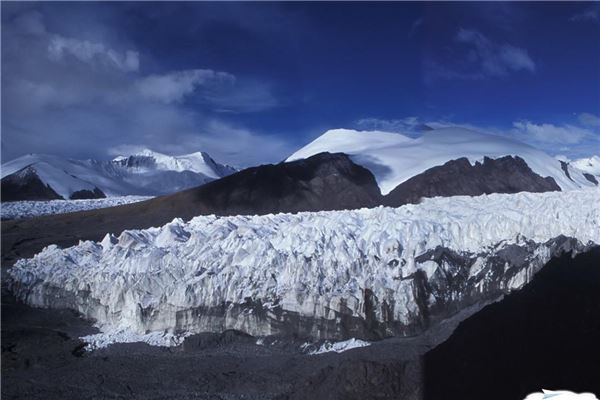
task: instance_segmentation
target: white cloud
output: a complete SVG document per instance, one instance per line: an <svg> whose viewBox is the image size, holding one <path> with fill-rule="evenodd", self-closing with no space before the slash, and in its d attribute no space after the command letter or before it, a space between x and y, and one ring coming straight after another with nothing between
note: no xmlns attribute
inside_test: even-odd
<svg viewBox="0 0 600 400"><path fill-rule="evenodd" d="M406 117L408 118L392 119L364 118L355 122L356 127L360 129L377 130L396 132L415 137L421 135L429 128L436 129L450 127L459 127L498 136L502 136L525 143L545 151L553 156L562 152L561 157L575 159L596 154L600 151L600 131L589 129L578 124L568 124L536 123L526 120L516 121L508 128L475 125L467 123L454 122L448 119L427 120L417 117Z"/></svg>
<svg viewBox="0 0 600 400"><path fill-rule="evenodd" d="M194 92L197 87L210 83L219 82L231 82L236 80L233 75L223 72L218 72L208 69L195 69L193 70L176 71L162 75L152 75L139 79L135 84L137 90L142 97L151 100L159 101L165 103L175 103L180 102L188 95Z"/></svg>
<svg viewBox="0 0 600 400"><path fill-rule="evenodd" d="M591 6L587 8L581 12L574 15L570 18L570 21L575 22L591 22L600 23L600 8L597 4Z"/></svg>
<svg viewBox="0 0 600 400"><path fill-rule="evenodd" d="M22 14L16 17L13 23L16 29L21 32L26 34L35 35L43 35L46 31L45 25L43 21L43 17L41 13L36 11L30 11Z"/></svg>
<svg viewBox="0 0 600 400"><path fill-rule="evenodd" d="M513 123L514 130L517 134L524 135L528 138L542 143L559 144L577 144L587 139L594 138L596 135L591 131L587 129L567 124L558 126L553 124L547 123L537 124L526 120Z"/></svg>
<svg viewBox="0 0 600 400"><path fill-rule="evenodd" d="M501 45L499 53L499 57L507 68L515 71L524 70L532 72L536 71L535 70L535 65L533 61L530 57L526 50L516 47L509 45Z"/></svg>
<svg viewBox="0 0 600 400"><path fill-rule="evenodd" d="M169 132L157 132L151 137L151 141L146 140L138 143L122 144L110 148L108 152L111 156L130 154L149 147L154 150L174 155L185 154L200 150L208 152L216 160L238 167L245 167L267 163L276 163L283 160L296 150L290 143L277 136L259 134L242 127L233 125L220 119L208 119L199 127L196 123L194 127L183 125L185 133L179 135L176 142L170 141Z"/></svg>
<svg viewBox="0 0 600 400"><path fill-rule="evenodd" d="M139 68L139 53L132 50L128 50L122 53L106 46L102 43L96 43L85 40L64 37L60 35L53 35L48 46L48 55L51 60L56 61L62 61L66 55L70 55L81 61L92 65L98 63L104 66L114 67L123 71L137 71Z"/></svg>
<svg viewBox="0 0 600 400"><path fill-rule="evenodd" d="M595 127L600 127L600 117L590 113L580 113L578 116L580 123L586 126Z"/></svg>
<svg viewBox="0 0 600 400"><path fill-rule="evenodd" d="M453 58L444 61L434 58L425 59L424 65L426 82L430 83L437 79L475 80L498 77L503 77L513 73L522 71L531 73L535 73L536 65L526 49L505 43L498 43L491 40L479 31L460 28L455 37L456 46L453 47Z"/></svg>
<svg viewBox="0 0 600 400"><path fill-rule="evenodd" d="M143 74L138 49L127 50L98 33L92 41L73 37L45 26L43 15L37 11L18 12L3 25L2 72L2 159L9 159L31 152L48 153L71 157L106 157L108 148L128 144L179 154L200 150L206 150L218 160L246 167L255 163L280 161L293 151L281 139L246 129L228 122L229 115L218 112L225 110L236 113L261 111L279 105L268 84L205 68L170 70L150 75ZM103 32L102 27L90 27L91 32ZM156 69L161 63L150 62Z"/></svg>
<svg viewBox="0 0 600 400"><path fill-rule="evenodd" d="M423 25L424 21L423 17L418 17L413 23L409 32L409 36L412 36L417 33L417 32L422 25Z"/></svg>
<svg viewBox="0 0 600 400"><path fill-rule="evenodd" d="M527 50L507 44L496 44L478 31L465 29L461 28L456 35L456 40L461 43L468 44L471 48L469 53L471 57L470 61L475 64L479 64L482 73L487 76L503 76L507 74L511 71L516 71L525 70L531 72L535 72L535 64L529 55Z"/></svg>
<svg viewBox="0 0 600 400"><path fill-rule="evenodd" d="M399 133L410 136L417 136L432 128L429 123L423 122L419 117L407 117L399 119L364 118L355 121L355 126L359 129L370 130L374 130Z"/></svg>

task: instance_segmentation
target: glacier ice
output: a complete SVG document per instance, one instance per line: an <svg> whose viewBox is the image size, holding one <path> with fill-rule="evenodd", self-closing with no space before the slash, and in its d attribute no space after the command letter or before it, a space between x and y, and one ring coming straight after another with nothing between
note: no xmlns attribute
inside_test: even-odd
<svg viewBox="0 0 600 400"><path fill-rule="evenodd" d="M9 272L9 285L17 297L34 306L71 308L94 320L109 339L94 338L96 342L145 337L177 344L174 336L206 331L241 330L256 336L284 334L289 331L312 338L341 340L356 337L367 339L392 335L415 333L427 326L427 318L442 317L466 305L522 287L568 238L583 246L600 243L600 190L582 190L565 192L498 194L425 199L421 204L358 210L253 216L199 216L188 222L176 219L162 227L125 231L118 236L109 234L100 242L87 241L66 249L51 245L30 259L19 260Z"/></svg>
<svg viewBox="0 0 600 400"><path fill-rule="evenodd" d="M118 196L96 199L62 200L34 201L29 200L23 201L14 201L2 203L0 210L2 219L7 219L30 218L44 215L59 214L80 211L110 207L144 201L153 198L152 196L142 196L130 195L128 196Z"/></svg>

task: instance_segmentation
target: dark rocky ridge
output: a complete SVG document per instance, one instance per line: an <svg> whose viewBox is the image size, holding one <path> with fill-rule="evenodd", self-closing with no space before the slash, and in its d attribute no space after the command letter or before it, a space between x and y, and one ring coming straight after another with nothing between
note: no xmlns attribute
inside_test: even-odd
<svg viewBox="0 0 600 400"><path fill-rule="evenodd" d="M560 161L561 168L566 176L572 181L573 180L570 175L568 168L568 163L564 162L565 161Z"/></svg>
<svg viewBox="0 0 600 400"><path fill-rule="evenodd" d="M597 376L600 363L600 264L600 247L596 247L574 258L568 253L552 260L522 289L505 297L502 301L488 306L461 323L451 337L425 356L425 400L450 399L476 400L483 399L522 399L529 393L538 392L542 389L562 389L600 394L600 381Z"/></svg>
<svg viewBox="0 0 600 400"><path fill-rule="evenodd" d="M432 168L402 184L387 196L382 196L371 172L353 162L344 154L321 153L304 160L250 168L198 187L147 201L110 208L86 211L68 214L39 217L32 220L10 221L2 224L2 260L7 261L19 257L30 257L49 244L64 246L72 245L81 240L99 240L108 232L118 234L126 229L138 229L162 225L178 217L185 219L208 214L226 215L352 209L382 205L399 206L408 202L417 202L421 197L459 195L479 195L492 191L505 192L559 190L553 179L537 176L520 158L506 157L499 160L487 160L482 164L471 165L465 160L451 161L442 166ZM491 177L487 182L486 174Z"/></svg>
<svg viewBox="0 0 600 400"><path fill-rule="evenodd" d="M595 176L591 174L587 173L583 173L583 176L589 181L595 184L596 185L600 184L599 183Z"/></svg>
<svg viewBox="0 0 600 400"><path fill-rule="evenodd" d="M535 192L560 191L560 188L552 177L544 178L534 173L522 158L518 157L507 156L498 159L484 158L483 163L478 162L472 165L467 158L448 161L444 165L435 167L411 178L396 187L384 198L384 204L391 206L417 202L424 197L463 195L469 195L474 196L493 193L515 193L524 191Z"/></svg>
<svg viewBox="0 0 600 400"><path fill-rule="evenodd" d="M36 200L47 200L64 199L58 194L50 187L43 183L33 169L26 167L19 171L4 178L0 181L1 189L1 201Z"/></svg>
<svg viewBox="0 0 600 400"><path fill-rule="evenodd" d="M99 188L95 187L93 190L82 190L76 191L71 194L70 199L76 200L77 199L91 199L106 198L106 196Z"/></svg>

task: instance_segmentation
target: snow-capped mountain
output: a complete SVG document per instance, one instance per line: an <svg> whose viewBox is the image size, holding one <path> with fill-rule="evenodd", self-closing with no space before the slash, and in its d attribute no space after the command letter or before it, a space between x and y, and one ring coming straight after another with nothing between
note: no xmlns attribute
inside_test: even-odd
<svg viewBox="0 0 600 400"><path fill-rule="evenodd" d="M595 155L589 158L585 158L579 159L569 163L580 170L600 178L600 156Z"/></svg>
<svg viewBox="0 0 600 400"><path fill-rule="evenodd" d="M51 155L31 154L23 156L2 165L2 184L3 200L30 200L84 198L95 198L109 196L132 195L159 195L178 191L203 184L235 172L234 168L217 163L206 153L200 152L179 156L170 156L148 150L144 150L136 154L128 156L120 156L110 161L86 160L71 160Z"/></svg>
<svg viewBox="0 0 600 400"><path fill-rule="evenodd" d="M159 228L126 231L117 236L109 234L100 242L86 241L66 249L51 245L32 258L18 261L9 272L9 285L18 298L36 306L74 309L95 320L103 332L117 340L148 340L154 343L178 343L172 334L238 329L254 335L294 335L328 339L342 339L355 336L371 339L423 332L430 324L450 316L470 306L494 300L506 293L524 286L550 258L565 251L581 251L600 242L600 198L598 189L560 192L504 194L427 199L420 204L399 207L308 213L221 217L212 215L197 217L188 222L177 219Z"/></svg>
<svg viewBox="0 0 600 400"><path fill-rule="evenodd" d="M520 157L534 173L544 178L551 177L561 190L569 190L595 186L582 172L568 164L564 164L543 152L525 144L502 137L485 134L462 128L442 128L425 131L419 138L412 138L401 134L377 131L359 131L344 129L330 130L290 156L287 161L302 159L321 152L342 153L349 155L354 162L372 171L383 195L389 194L399 185L416 176L434 167L442 166L449 161L465 158L473 165L483 162L485 157L496 159L507 156Z"/></svg>

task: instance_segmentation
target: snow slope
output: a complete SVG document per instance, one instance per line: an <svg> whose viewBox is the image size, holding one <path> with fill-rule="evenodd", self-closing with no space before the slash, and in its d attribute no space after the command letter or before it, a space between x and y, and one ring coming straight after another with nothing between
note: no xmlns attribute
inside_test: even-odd
<svg viewBox="0 0 600 400"><path fill-rule="evenodd" d="M80 163L60 158L56 156L46 155L29 154L3 164L1 170L1 179L20 171L25 168L35 173L43 183L48 185L58 194L67 200L73 192L81 190L94 190L96 183L86 179L90 177L90 172L88 167Z"/></svg>
<svg viewBox="0 0 600 400"><path fill-rule="evenodd" d="M522 157L533 171L543 177L553 177L562 190L569 190L593 186L577 169L569 168L570 180L561 168L560 162L541 151L527 145L502 137L489 135L462 128L441 128L425 132L419 138L411 138L400 134L377 131L359 131L344 129L330 130L289 157L286 162L304 158L323 152L340 152L348 154L354 162L370 170L376 178L382 193L386 195L397 186L410 178L436 166L442 165L450 160L467 157L472 164L478 161L482 161L484 156L495 158L511 155Z"/></svg>
<svg viewBox="0 0 600 400"><path fill-rule="evenodd" d="M111 161L85 160L71 160L51 155L31 154L23 156L2 165L1 178L6 177L28 167L38 175L42 182L48 185L63 198L68 199L73 192L84 189L91 190L97 187L108 196L137 195L151 196L170 193L193 187L230 174L236 171L234 168L216 163L208 154L200 152L179 156L170 156L148 150L143 150L137 154L129 156L120 156Z"/></svg>
<svg viewBox="0 0 600 400"><path fill-rule="evenodd" d="M254 335L274 334L283 320L281 311L302 317L335 321L341 313L359 318L367 318L365 305L374 301L372 318L406 326L422 321L422 306L433 307L460 301L463 296L521 288L552 255L548 241L561 235L574 238L584 245L600 242L600 189L562 192L499 194L476 197L462 196L426 199L418 205L345 211L229 217L199 216L186 223L178 219L160 228L125 231L117 237L109 234L100 242L86 241L65 250L51 245L32 258L18 261L9 272L9 285L17 297L34 306L73 308L98 321L99 328L109 337L117 338L150 336L156 344L156 332L163 332L167 343L174 343L173 334L238 329ZM418 279L428 279L431 292L421 292ZM330 333L314 328L311 334L327 340ZM462 257L471 261L464 265L450 261ZM494 263L493 258L503 254L506 258ZM439 260L435 258L439 248L444 249Z"/></svg>
<svg viewBox="0 0 600 400"><path fill-rule="evenodd" d="M530 394L523 400L546 400L550 399L555 400L599 400L594 394L590 393L577 393L569 391L563 390L553 391L555 390L545 390L545 389L540 392Z"/></svg>
<svg viewBox="0 0 600 400"><path fill-rule="evenodd" d="M591 156L593 157L579 159L571 162L570 164L580 170L585 172L596 176L600 176L600 156Z"/></svg>
<svg viewBox="0 0 600 400"><path fill-rule="evenodd" d="M93 199L69 200L31 201L21 201L5 202L0 205L0 212L2 220L7 219L30 218L45 215L67 213L94 209L110 207L142 201L152 198L148 196L118 196L109 198Z"/></svg>

